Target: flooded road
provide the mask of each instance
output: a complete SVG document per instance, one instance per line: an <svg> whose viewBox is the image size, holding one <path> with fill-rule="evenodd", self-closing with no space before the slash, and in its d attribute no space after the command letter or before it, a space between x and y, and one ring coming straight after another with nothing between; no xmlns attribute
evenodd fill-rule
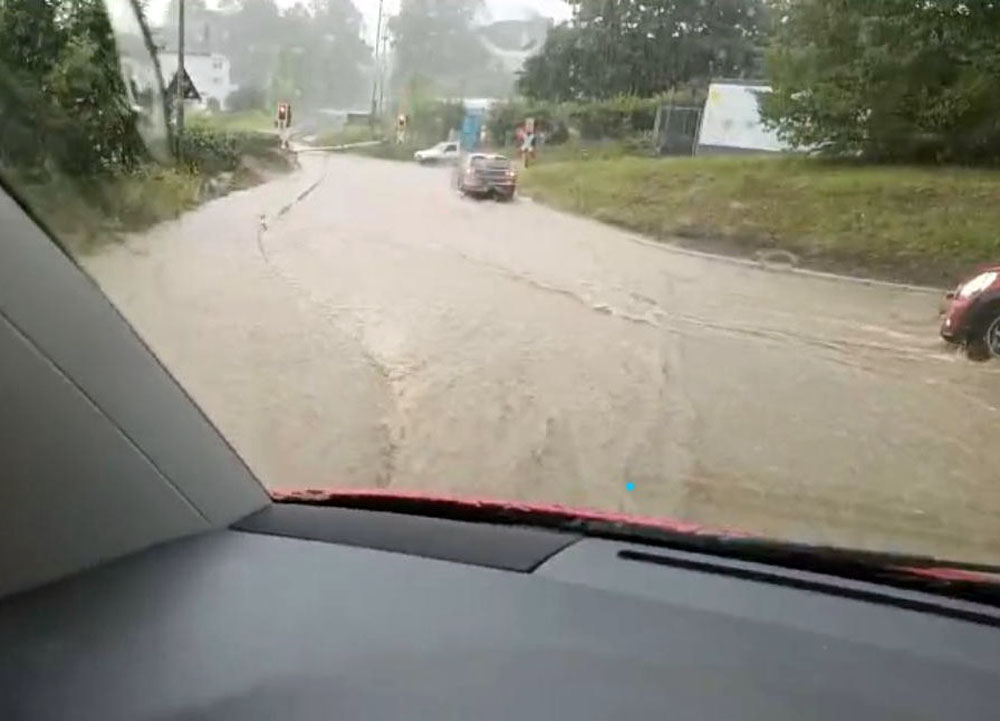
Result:
<svg viewBox="0 0 1000 721"><path fill-rule="evenodd" d="M972 364L937 340L937 293L767 270L654 245L627 233L519 200L511 205L464 200L449 188L449 171L352 157L304 155L299 173L225 198L84 261L84 265L267 486L275 489L373 487L548 502L678 518L798 540L996 561L1000 555L1000 363Z"/></svg>

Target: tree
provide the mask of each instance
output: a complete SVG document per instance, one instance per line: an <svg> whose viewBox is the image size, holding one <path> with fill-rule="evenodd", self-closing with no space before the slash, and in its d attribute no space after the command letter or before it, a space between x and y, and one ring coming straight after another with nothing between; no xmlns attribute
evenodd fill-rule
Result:
<svg viewBox="0 0 1000 721"><path fill-rule="evenodd" d="M744 77L755 72L759 46L764 42L767 15L764 0L573 0L576 10L574 20L553 30L539 55L527 62L518 82L518 89L528 97L556 99L602 99L624 94L648 96L696 81L704 82L712 76Z"/></svg>
<svg viewBox="0 0 1000 721"><path fill-rule="evenodd" d="M860 155L877 160L939 162L1000 163L1000 5L995 2L967 3L944 0L888 0L857 2L822 0L783 0L780 9L781 18L768 59L774 92L761 101L765 119L792 143L838 154Z"/></svg>
<svg viewBox="0 0 1000 721"><path fill-rule="evenodd" d="M513 78L490 53L478 37L475 26L476 17L482 5L481 0L403 0L400 12L388 22L393 39L394 61L393 84L401 93L414 78L430 79L441 94L452 96L490 95L507 94L513 83Z"/></svg>
<svg viewBox="0 0 1000 721"><path fill-rule="evenodd" d="M144 146L137 128L137 116L130 104L120 71L114 35L103 4L82 0L4 0L0 8L0 161L40 176L53 169L76 177L134 166L144 155Z"/></svg>
<svg viewBox="0 0 1000 721"><path fill-rule="evenodd" d="M369 86L362 66L371 64L372 50L361 38L362 16L350 0L312 0L309 32L303 34L303 43L307 56L308 77L302 79L306 95L321 104L358 102L366 97Z"/></svg>
<svg viewBox="0 0 1000 721"><path fill-rule="evenodd" d="M274 0L230 0L223 8L226 13L225 29L220 40L221 51L230 59L232 81L239 87L250 86L261 88L269 85L279 46L276 36L281 26L281 14Z"/></svg>
<svg viewBox="0 0 1000 721"><path fill-rule="evenodd" d="M527 59L517 81L517 87L525 95L534 98L562 101L576 99L584 94L581 87L577 69L582 63L583 54L580 48L581 32L579 28L564 23L553 28L548 35L541 52Z"/></svg>
<svg viewBox="0 0 1000 721"><path fill-rule="evenodd" d="M266 108L267 100L266 94L262 88L252 84L244 83L226 97L226 107L232 111L242 111L263 109Z"/></svg>
<svg viewBox="0 0 1000 721"><path fill-rule="evenodd" d="M351 0L310 0L297 3L281 12L275 0L222 0L216 10L210 10L204 0L187 0L186 11L187 24L185 37L189 50L220 52L229 58L233 82L240 87L247 86L267 90L270 102L286 100L309 106L350 105L362 101L366 95L367 68L371 65L372 50L361 38L361 16ZM168 46L172 47L177 33L176 0L170 1L164 35Z"/></svg>

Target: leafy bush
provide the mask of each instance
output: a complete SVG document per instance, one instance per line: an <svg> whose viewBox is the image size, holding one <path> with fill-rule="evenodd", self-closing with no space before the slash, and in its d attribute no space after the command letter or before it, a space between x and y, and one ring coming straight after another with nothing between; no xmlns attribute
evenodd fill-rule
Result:
<svg viewBox="0 0 1000 721"><path fill-rule="evenodd" d="M561 142L565 142L569 135L569 111L574 105L569 103L551 103L543 101L531 101L516 99L494 105L491 109L486 122L486 126L491 138L494 138L498 145L509 145L514 142L517 127L523 123L526 118L534 118L537 132L549 134L549 142L551 142L551 134L561 127L565 129L565 138Z"/></svg>
<svg viewBox="0 0 1000 721"><path fill-rule="evenodd" d="M432 144L446 139L451 131L461 129L466 112L463 103L459 102L432 100L415 101L410 112L410 124L409 131L411 140L419 144Z"/></svg>
<svg viewBox="0 0 1000 721"><path fill-rule="evenodd" d="M638 98L630 96L622 96L614 99L577 105L569 111L571 119L578 127L581 135L584 139L596 140L606 138L621 138L636 132L651 130L654 126L657 110L662 102L659 98Z"/></svg>
<svg viewBox="0 0 1000 721"><path fill-rule="evenodd" d="M1000 164L1000 16L994 3L883 2L875 3L804 0L787 4L783 21L778 27L767 59L773 91L762 99L763 118L791 143L835 155L862 156L877 161Z"/></svg>
<svg viewBox="0 0 1000 721"><path fill-rule="evenodd" d="M510 145L513 141L516 127L528 116L527 104L520 100L510 100L506 102L494 104L491 108L486 118L485 123L488 135L496 145L503 146Z"/></svg>
<svg viewBox="0 0 1000 721"><path fill-rule="evenodd" d="M195 126L187 129L184 134L181 151L181 163L187 170L204 175L213 175L218 173L235 171L239 167L243 156L262 156L277 150L280 142L277 136L263 133L222 131L204 127Z"/></svg>
<svg viewBox="0 0 1000 721"><path fill-rule="evenodd" d="M525 100L513 100L492 106L487 125L490 134L503 146L512 143L517 128L527 117L534 117L538 131L547 134L547 143L558 144L568 141L571 131L576 131L584 140L598 140L624 138L637 134L651 131L654 126L658 107L666 101L662 98L641 98L630 96L623 96L609 100L580 103L571 102L559 103ZM686 102L689 94L685 93L675 98L674 102Z"/></svg>
<svg viewBox="0 0 1000 721"><path fill-rule="evenodd" d="M136 167L147 155L137 128L137 116L127 97L118 62L115 40L103 3L62 0L8 0L0 5L0 161L9 167L26 168L40 174L54 169L80 177Z"/></svg>
<svg viewBox="0 0 1000 721"><path fill-rule="evenodd" d="M237 147L237 134L222 132L206 128L192 127L185 131L180 150L181 162L192 171L209 174L235 170L239 163L239 153Z"/></svg>
<svg viewBox="0 0 1000 721"><path fill-rule="evenodd" d="M570 138L570 134L568 125L561 121L557 121L546 139L546 145L560 145L566 143Z"/></svg>

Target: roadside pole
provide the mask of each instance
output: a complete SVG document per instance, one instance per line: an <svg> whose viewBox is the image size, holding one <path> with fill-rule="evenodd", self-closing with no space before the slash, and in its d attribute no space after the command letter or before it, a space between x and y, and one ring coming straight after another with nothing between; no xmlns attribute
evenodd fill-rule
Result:
<svg viewBox="0 0 1000 721"><path fill-rule="evenodd" d="M180 161L182 155L184 127L184 111L185 89L183 80L185 76L184 60L185 40L185 0L179 0L178 7L178 26L179 30L178 43L178 61L176 75L175 99L177 156Z"/></svg>
<svg viewBox="0 0 1000 721"><path fill-rule="evenodd" d="M377 20L377 25L375 37L375 53L373 69L373 82L371 100L371 106L369 123L370 128L374 129L377 111L378 93L379 80L380 70L379 71L380 56L379 49L382 32L382 25L384 0L379 0Z"/></svg>
<svg viewBox="0 0 1000 721"><path fill-rule="evenodd" d="M384 111L384 94L386 67L386 60L385 56L388 39L388 22L382 27L381 48L381 52L379 58L377 75L379 84L377 112L380 117Z"/></svg>

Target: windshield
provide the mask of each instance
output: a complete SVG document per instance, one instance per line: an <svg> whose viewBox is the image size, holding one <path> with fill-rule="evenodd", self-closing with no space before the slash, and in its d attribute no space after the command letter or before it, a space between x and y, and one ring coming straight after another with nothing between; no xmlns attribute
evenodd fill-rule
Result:
<svg viewBox="0 0 1000 721"><path fill-rule="evenodd" d="M1000 263L1000 35L991 3L832 3L815 0L731 0L715 3L529 0L0 0L0 179L84 268L265 485L275 492L344 489L533 503L684 522L782 540L995 563L1000 561L1000 277L980 271ZM419 152L425 148L507 155L468 162L518 172L485 177Z"/></svg>

